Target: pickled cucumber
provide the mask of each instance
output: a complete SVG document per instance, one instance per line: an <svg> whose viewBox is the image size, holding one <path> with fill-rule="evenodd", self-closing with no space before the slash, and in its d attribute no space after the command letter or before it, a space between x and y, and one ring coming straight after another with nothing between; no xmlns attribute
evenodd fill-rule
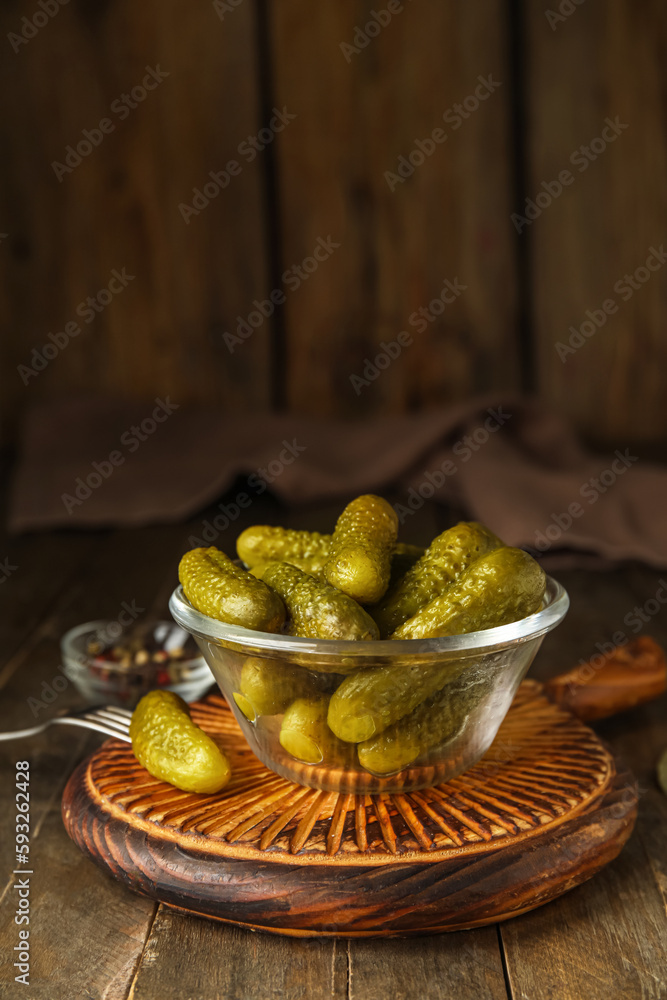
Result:
<svg viewBox="0 0 667 1000"><path fill-rule="evenodd" d="M445 684L459 676L465 669L465 661L452 661L438 665L398 663L359 670L345 678L331 697L328 714L328 726L341 739L348 742L360 742L380 733L432 695Z"/></svg>
<svg viewBox="0 0 667 1000"><path fill-rule="evenodd" d="M425 553L424 547L414 545L407 543L396 543L392 554L391 563L390 578L388 590L397 584L397 583Z"/></svg>
<svg viewBox="0 0 667 1000"><path fill-rule="evenodd" d="M243 664L238 691L233 693L236 704L252 723L260 716L281 714L295 698L313 696L318 692L314 677L304 669L278 660L255 657L248 657Z"/></svg>
<svg viewBox="0 0 667 1000"><path fill-rule="evenodd" d="M387 588L390 576L392 553L395 545L398 527L398 518L394 509L387 501L374 495L363 495L349 503L338 519L331 543L330 556L324 568L324 577L332 585L362 604L371 604L380 600Z"/></svg>
<svg viewBox="0 0 667 1000"><path fill-rule="evenodd" d="M357 745L358 760L364 768L377 775L392 774L410 765L423 754L451 741L463 728L471 711L477 706L492 687L492 681L478 677L473 680L455 682L447 685L393 725L379 734Z"/></svg>
<svg viewBox="0 0 667 1000"><path fill-rule="evenodd" d="M545 589L545 575L541 567L524 550L503 546L494 550L474 562L455 584L423 607L392 634L391 639L415 639L462 634L486 629L516 621L539 610Z"/></svg>
<svg viewBox="0 0 667 1000"><path fill-rule="evenodd" d="M332 535L315 532L262 525L257 525L245 529L239 536L236 543L238 557L250 568L263 562L276 561L288 562L315 576L320 576L329 557ZM425 552L423 547L405 543L396 543L392 552L390 586L406 573Z"/></svg>
<svg viewBox="0 0 667 1000"><path fill-rule="evenodd" d="M182 557L179 567L179 578L186 596L195 608L210 617L235 625L266 632L279 632L285 619L285 609L280 597L265 584L243 569L236 566L221 550L211 547L193 549Z"/></svg>
<svg viewBox="0 0 667 1000"><path fill-rule="evenodd" d="M375 622L355 601L332 586L313 577L293 565L283 562L271 562L254 567L253 572L280 595L289 613L289 634L303 637L327 639L366 640L377 639L379 635Z"/></svg>
<svg viewBox="0 0 667 1000"><path fill-rule="evenodd" d="M248 528L239 535L236 545L238 555L249 568L261 563L270 561L287 562L313 575L318 575L323 569L329 555L331 536L313 532L260 525Z"/></svg>
<svg viewBox="0 0 667 1000"><path fill-rule="evenodd" d="M328 698L324 696L312 699L298 698L286 709L281 726L279 739L282 747L295 758L305 763L314 764L325 763L331 765L350 766L355 758L353 748L337 739L327 725Z"/></svg>
<svg viewBox="0 0 667 1000"><path fill-rule="evenodd" d="M390 635L427 603L444 593L450 585L458 579L475 560L503 544L500 540L483 526L473 522L461 522L436 537L423 555L388 591L383 599L371 612L379 627L382 638Z"/></svg>
<svg viewBox="0 0 667 1000"><path fill-rule="evenodd" d="M229 762L216 743L191 720L187 704L175 693L164 690L155 690L142 697L134 711L130 724L130 735L134 753L141 765L154 777L167 782L184 791L199 793L217 792L227 784L231 775Z"/></svg>

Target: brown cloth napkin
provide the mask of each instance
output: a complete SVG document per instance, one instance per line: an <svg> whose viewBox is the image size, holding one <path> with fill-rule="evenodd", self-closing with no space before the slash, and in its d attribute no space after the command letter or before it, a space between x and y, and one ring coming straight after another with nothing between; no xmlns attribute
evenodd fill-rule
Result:
<svg viewBox="0 0 667 1000"><path fill-rule="evenodd" d="M667 470L648 463L624 448L594 456L582 450L567 423L535 401L506 396L478 398L445 410L348 422L269 414L232 417L219 412L190 409L163 396L150 405L95 397L39 405L27 416L10 505L10 531L83 526L133 526L182 520L220 498L240 474L248 477L248 485L232 500L245 507L268 488L283 501L294 505L398 488L407 498L397 509L408 539L411 514L429 501L454 501L508 542L546 553L564 549L592 552L611 560L636 559L661 568L667 566Z"/></svg>

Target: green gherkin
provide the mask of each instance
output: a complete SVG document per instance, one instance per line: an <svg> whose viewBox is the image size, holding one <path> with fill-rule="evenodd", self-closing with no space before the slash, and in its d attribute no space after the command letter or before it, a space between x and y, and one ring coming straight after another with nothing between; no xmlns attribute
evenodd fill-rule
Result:
<svg viewBox="0 0 667 1000"><path fill-rule="evenodd" d="M179 578L186 596L192 605L204 614L227 623L265 632L279 632L285 619L285 609L278 595L266 585L245 570L235 565L226 554L214 547L192 549L183 556L179 565Z"/></svg>
<svg viewBox="0 0 667 1000"><path fill-rule="evenodd" d="M328 582L362 604L371 604L380 600L389 585L392 554L395 546L398 527L398 518L392 506L385 500L374 495L362 495L349 503L338 519L331 543L330 556L324 568L324 576Z"/></svg>
<svg viewBox="0 0 667 1000"><path fill-rule="evenodd" d="M472 522L462 522L436 537L422 556L388 591L382 600L371 612L379 627L382 638L389 636L423 606L446 591L449 586L456 582L475 560L503 544L498 538L482 525Z"/></svg>
<svg viewBox="0 0 667 1000"><path fill-rule="evenodd" d="M542 569L529 554L517 548L503 547L494 550L474 562L458 581L444 593L424 606L393 633L391 639L415 639L462 634L491 628L518 620L538 611L542 602L545 586L545 575Z"/></svg>
<svg viewBox="0 0 667 1000"><path fill-rule="evenodd" d="M377 639L379 635L375 622L354 600L328 584L319 580L287 562L272 562L254 567L252 572L279 594L287 608L290 620L289 634L312 638L350 640L368 640Z"/></svg>
<svg viewBox="0 0 667 1000"><path fill-rule="evenodd" d="M250 568L263 562L287 562L313 575L321 573L329 555L331 536L313 532L262 525L248 527L239 536L236 544L238 556Z"/></svg>
<svg viewBox="0 0 667 1000"><path fill-rule="evenodd" d="M163 690L153 690L143 697L133 712L129 730L134 753L140 763L153 776L185 791L200 793L216 792L226 785L231 775L229 763L217 744L191 720L187 704L176 693Z"/></svg>
<svg viewBox="0 0 667 1000"><path fill-rule="evenodd" d="M328 697L323 696L318 698L298 698L286 710L282 721L279 739L282 747L295 758L306 763L315 764L324 763L328 765L350 766L355 758L353 748L337 739L326 724Z"/></svg>
<svg viewBox="0 0 667 1000"><path fill-rule="evenodd" d="M377 775L389 775L406 768L423 754L449 742L462 730L470 713L476 708L493 685L493 681L489 679L483 680L478 678L473 682L460 681L448 684L394 724L379 734L357 745L358 758L364 768Z"/></svg>
<svg viewBox="0 0 667 1000"><path fill-rule="evenodd" d="M414 565L424 555L426 550L422 547L406 543L396 543L392 554L390 579L389 583L388 590L392 588Z"/></svg>
<svg viewBox="0 0 667 1000"><path fill-rule="evenodd" d="M341 739L348 742L360 742L380 733L413 709L449 681L453 680L465 670L465 663L452 661L438 666L434 665L398 663L359 670L345 678L331 697L328 715L328 723L332 731Z"/></svg>
<svg viewBox="0 0 667 1000"><path fill-rule="evenodd" d="M256 657L248 657L244 662L241 673L238 691L233 692L234 699L241 710L252 723L260 716L281 714L293 700L299 697L308 697L318 693L314 677L305 669L278 660Z"/></svg>
<svg viewBox="0 0 667 1000"><path fill-rule="evenodd" d="M330 553L332 535L315 532L262 525L257 525L245 529L239 536L236 543L238 557L250 568L261 563L276 561L287 562L314 576L321 575ZM396 543L392 553L390 587L425 553L424 548L406 543Z"/></svg>

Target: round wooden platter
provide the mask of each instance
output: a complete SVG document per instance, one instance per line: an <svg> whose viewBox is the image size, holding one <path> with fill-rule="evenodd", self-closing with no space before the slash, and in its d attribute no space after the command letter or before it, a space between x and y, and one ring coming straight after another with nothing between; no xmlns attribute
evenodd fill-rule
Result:
<svg viewBox="0 0 667 1000"><path fill-rule="evenodd" d="M192 706L192 718L222 744L232 763L233 780L220 794L205 796L181 792L151 777L136 761L129 744L110 739L76 769L65 790L62 809L67 832L85 853L128 887L182 910L255 929L290 935L392 936L429 933L472 927L516 916L555 898L593 875L618 854L631 832L637 809L637 784L588 727L551 701L535 681L524 681L492 747L481 761L458 778L432 788L407 794L351 795L318 791L291 783L268 770L250 751L227 704L218 694Z"/></svg>

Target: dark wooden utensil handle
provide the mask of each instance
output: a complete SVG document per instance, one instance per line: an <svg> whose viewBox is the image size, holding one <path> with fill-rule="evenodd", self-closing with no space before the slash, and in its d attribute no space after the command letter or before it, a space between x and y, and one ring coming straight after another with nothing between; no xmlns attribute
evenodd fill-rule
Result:
<svg viewBox="0 0 667 1000"><path fill-rule="evenodd" d="M667 667L664 650L650 636L641 636L625 644L617 647L607 654L598 654L589 661L545 683L544 690L551 700L566 708L585 722L604 718L631 708L657 697L665 691L667 680Z"/></svg>

